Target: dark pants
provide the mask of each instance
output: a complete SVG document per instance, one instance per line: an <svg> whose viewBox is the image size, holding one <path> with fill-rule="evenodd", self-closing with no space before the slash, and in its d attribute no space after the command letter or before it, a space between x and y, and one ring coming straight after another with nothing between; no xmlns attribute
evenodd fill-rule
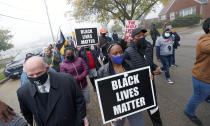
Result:
<svg viewBox="0 0 210 126"><path fill-rule="evenodd" d="M170 76L169 69L171 65L172 55L167 55L169 56L160 56L160 59L163 66L163 70L165 71L165 75L166 79L170 78Z"/></svg>
<svg viewBox="0 0 210 126"><path fill-rule="evenodd" d="M91 83L92 83L92 84L94 91L96 91L95 80L97 78L89 78Z"/></svg>
<svg viewBox="0 0 210 126"><path fill-rule="evenodd" d="M156 106L152 108L147 110L148 113L153 124L153 126L162 126L162 121L160 115L159 109L157 103L158 105L157 101L157 97L156 92L155 83L153 80L154 93L156 101Z"/></svg>
<svg viewBox="0 0 210 126"><path fill-rule="evenodd" d="M153 41L153 45L152 45L154 49L155 45L157 39L152 39Z"/></svg>
<svg viewBox="0 0 210 126"><path fill-rule="evenodd" d="M171 61L171 65L175 65L175 49L173 49L173 52Z"/></svg>

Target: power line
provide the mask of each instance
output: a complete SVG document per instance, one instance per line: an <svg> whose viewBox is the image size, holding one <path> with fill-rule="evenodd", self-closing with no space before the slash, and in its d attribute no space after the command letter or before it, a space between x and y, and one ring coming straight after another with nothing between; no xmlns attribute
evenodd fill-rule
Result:
<svg viewBox="0 0 210 126"><path fill-rule="evenodd" d="M20 18L15 17L7 15L1 14L0 15L1 16L11 18L13 19L25 21L34 23L43 24L47 24L45 23L39 22L31 20Z"/></svg>
<svg viewBox="0 0 210 126"><path fill-rule="evenodd" d="M28 11L38 13L37 11L34 11L22 8L17 7L7 3L0 1L0 4L5 5L9 7L13 8L24 11Z"/></svg>
<svg viewBox="0 0 210 126"><path fill-rule="evenodd" d="M54 43L55 41L55 40L53 32L51 23L49 15L48 8L46 1L47 0L44 0L45 7L47 16L48 17L48 21L51 33L53 41ZM54 53L53 52L53 54L54 54ZM54 58L54 55L53 56Z"/></svg>

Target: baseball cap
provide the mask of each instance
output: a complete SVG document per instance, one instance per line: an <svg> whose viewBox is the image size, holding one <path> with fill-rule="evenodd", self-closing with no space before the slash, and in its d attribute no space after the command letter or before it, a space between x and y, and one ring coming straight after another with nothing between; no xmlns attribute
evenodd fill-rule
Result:
<svg viewBox="0 0 210 126"><path fill-rule="evenodd" d="M132 38L134 38L134 36L141 32L146 33L148 31L146 29L138 28L137 28L133 30L132 33Z"/></svg>

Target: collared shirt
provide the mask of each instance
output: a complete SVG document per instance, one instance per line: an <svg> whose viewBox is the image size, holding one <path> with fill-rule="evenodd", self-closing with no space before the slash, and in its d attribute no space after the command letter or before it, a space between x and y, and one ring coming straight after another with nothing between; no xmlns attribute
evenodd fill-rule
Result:
<svg viewBox="0 0 210 126"><path fill-rule="evenodd" d="M39 94L40 93L49 93L50 89L50 76L48 74L48 79L47 80L43 85L39 86L38 87Z"/></svg>

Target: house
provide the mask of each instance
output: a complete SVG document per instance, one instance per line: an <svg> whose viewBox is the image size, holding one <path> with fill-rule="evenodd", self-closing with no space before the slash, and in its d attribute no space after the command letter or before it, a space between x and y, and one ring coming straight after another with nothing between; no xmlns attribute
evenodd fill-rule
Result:
<svg viewBox="0 0 210 126"><path fill-rule="evenodd" d="M170 0L167 6L164 7L159 14L159 16L160 20L165 21L171 21L179 17L183 17L189 15L194 14L198 15L202 15L202 18L205 19L209 17L210 17L210 1L208 0Z"/></svg>

